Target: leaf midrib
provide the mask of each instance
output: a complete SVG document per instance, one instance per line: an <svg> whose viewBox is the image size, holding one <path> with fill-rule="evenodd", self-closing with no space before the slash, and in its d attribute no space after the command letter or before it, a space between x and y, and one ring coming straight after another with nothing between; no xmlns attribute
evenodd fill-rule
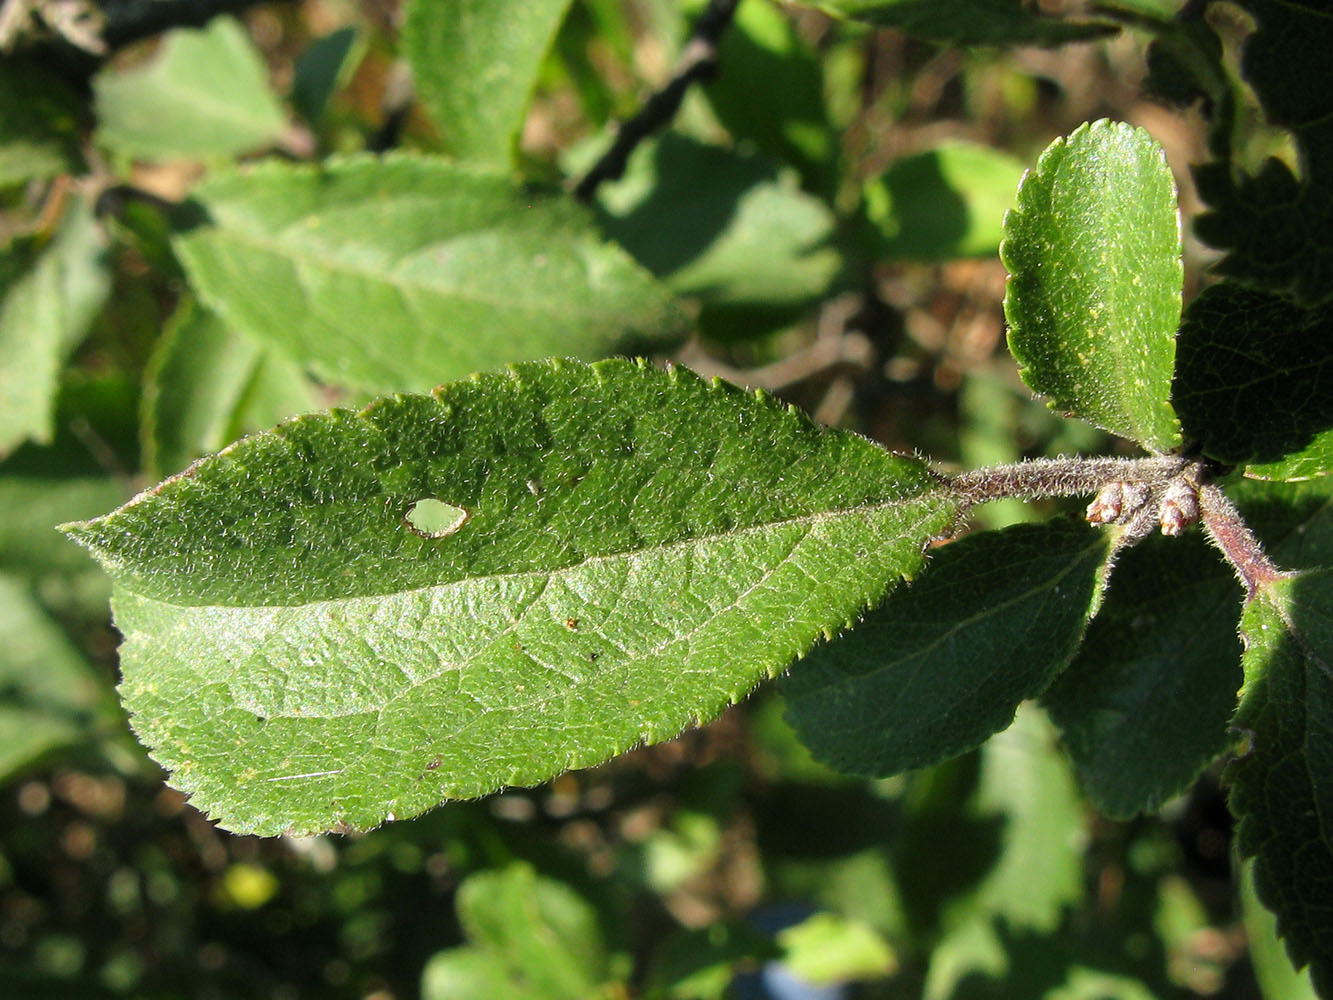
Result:
<svg viewBox="0 0 1333 1000"><path fill-rule="evenodd" d="M822 521L865 514L869 515L948 497L948 489L937 487L922 492L908 499L900 499L767 521L731 531L700 535L636 548L603 553L547 568L480 575L464 575L454 579L398 590L320 599L287 604L254 603L230 604L211 603L191 604L146 593L123 583L127 590L139 597L169 606L181 608L232 608L274 611L330 607L433 591L439 588L471 583L498 582L544 577L635 555L648 555L694 545L708 545L726 539L736 539L793 525L803 525L813 528ZM935 536L921 539L923 547ZM908 533L903 531L892 537L899 538Z"/></svg>

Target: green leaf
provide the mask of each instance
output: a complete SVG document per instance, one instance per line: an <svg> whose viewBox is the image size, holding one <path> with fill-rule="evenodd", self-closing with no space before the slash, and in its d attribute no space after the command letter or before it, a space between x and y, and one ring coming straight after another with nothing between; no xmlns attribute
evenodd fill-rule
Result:
<svg viewBox="0 0 1333 1000"><path fill-rule="evenodd" d="M1296 966L1307 965L1319 994L1333 993L1333 834L1333 689L1333 570L1319 568L1262 587L1242 615L1245 681L1234 722L1246 739L1226 776L1231 785L1230 807L1239 820L1237 843L1243 857L1254 856L1257 895L1277 916L1278 929Z"/></svg>
<svg viewBox="0 0 1333 1000"><path fill-rule="evenodd" d="M178 472L198 457L216 451L243 434L264 428L296 414L320 408L314 387L295 365L246 337L235 333L187 297L172 318L157 345L145 374L142 421L146 467L159 477Z"/></svg>
<svg viewBox="0 0 1333 1000"><path fill-rule="evenodd" d="M812 985L835 984L853 980L881 979L892 974L899 967L896 955L884 937L869 924L830 912L818 912L800 923L777 932L777 941L784 951L782 966L799 980Z"/></svg>
<svg viewBox="0 0 1333 1000"><path fill-rule="evenodd" d="M502 870L474 873L460 885L456 899L457 913L470 944L434 955L423 972L422 993L424 1000L476 1000L481 997L505 1000L590 1000L609 975L609 963L594 907L562 883L537 875L528 864L515 863Z"/></svg>
<svg viewBox="0 0 1333 1000"><path fill-rule="evenodd" d="M1169 401L1177 330L1181 313L1182 262L1174 183L1160 146L1143 130L1105 120L1083 126L1049 146L1021 184L1015 208L1005 218L1001 255L1010 273L1004 304L1009 327L1008 342L1029 388L1050 398L1050 404L1161 453L1179 445L1182 437Z"/></svg>
<svg viewBox="0 0 1333 1000"><path fill-rule="evenodd" d="M995 864L981 881L973 898L951 908L951 920L969 921L985 914L1002 919L1010 928L1050 934L1060 925L1066 908L1079 902L1084 896L1082 844L1086 835L1084 810L1072 772L1058 746L1053 728L1040 710L1030 703L1021 706L1011 727L988 742L982 750L981 774L976 797L967 808L976 817L1002 816L1001 848Z"/></svg>
<svg viewBox="0 0 1333 1000"><path fill-rule="evenodd" d="M1036 705L1024 703L1010 728L987 742L980 751L910 776L904 800L908 808L908 823L895 848L895 871L917 934L948 937L965 932L969 925L988 926L997 919L1016 932L1051 934L1059 928L1065 908L1083 898L1083 807L1071 769L1056 745L1054 730Z"/></svg>
<svg viewBox="0 0 1333 1000"><path fill-rule="evenodd" d="M79 171L81 162L79 152L80 107L78 99L62 79L42 67L6 54L5 61L0 64L0 187L57 174Z"/></svg>
<svg viewBox="0 0 1333 1000"><path fill-rule="evenodd" d="M108 505L122 503L129 493L112 478L75 477L63 478L8 473L8 466L0 466L7 474L0 475L0 571L19 574L29 571L66 571L90 565L86 556L60 539L53 529L61 522L94 516Z"/></svg>
<svg viewBox="0 0 1333 1000"><path fill-rule="evenodd" d="M1272 157L1254 174L1243 173L1232 159L1221 159L1195 168L1196 188L1212 210L1196 219L1196 232L1207 243L1230 251L1214 268L1219 273L1267 289L1289 293L1307 304L1326 302L1333 293L1333 182L1327 168L1333 161L1333 65L1326 55L1333 47L1333 23L1324 4L1303 0L1241 0L1241 5L1255 18L1256 28L1245 40L1241 63L1242 74L1261 102L1265 120L1290 131L1298 151L1299 171Z"/></svg>
<svg viewBox="0 0 1333 1000"><path fill-rule="evenodd" d="M269 86L263 59L238 23L228 16L218 16L202 29L177 29L168 33L158 53L147 65L126 70L106 69L92 79L99 141L120 155L156 159L180 157L225 157L268 146L281 136L287 124L282 109Z"/></svg>
<svg viewBox="0 0 1333 1000"><path fill-rule="evenodd" d="M788 322L826 294L842 270L843 258L834 243L836 218L820 200L801 191L792 172L780 172L765 158L726 150L670 132L658 142L636 152L625 180L599 188L604 230L678 294L697 298L702 306L700 326L711 335L730 338L767 332L777 323Z"/></svg>
<svg viewBox="0 0 1333 1000"><path fill-rule="evenodd" d="M1052 46L1098 37L1118 31L1115 25L1106 22L1063 20L1035 14L1023 0L816 0L814 5L834 16L857 20L879 26L896 28L911 36L947 44L998 46L1030 44Z"/></svg>
<svg viewBox="0 0 1333 1000"><path fill-rule="evenodd" d="M110 277L105 258L104 240L88 203L75 197L53 241L26 271L14 267L12 260L0 261L0 271L20 271L4 288L0 311L0 457L27 439L49 443L53 433L53 415L60 366L77 345L110 292Z"/></svg>
<svg viewBox="0 0 1333 1000"><path fill-rule="evenodd" d="M542 62L569 5L569 0L408 0L401 40L421 99L444 133L447 148L460 159L495 168L507 168L513 159L526 108Z"/></svg>
<svg viewBox="0 0 1333 1000"><path fill-rule="evenodd" d="M307 122L317 124L323 116L330 99L337 90L347 82L367 47L359 38L357 28L351 25L336 30L313 41L302 54L295 64L291 95L292 104Z"/></svg>
<svg viewBox="0 0 1333 1000"><path fill-rule="evenodd" d="M55 749L89 740L95 720L117 715L108 690L100 685L91 667L38 602L26 582L0 572L0 784L9 781L14 775Z"/></svg>
<svg viewBox="0 0 1333 1000"><path fill-rule="evenodd" d="M654 950L643 991L648 1000L725 1000L736 972L743 964L753 966L781 956L781 951L769 935L761 933L748 923L716 921L704 928L676 931Z"/></svg>
<svg viewBox="0 0 1333 1000"><path fill-rule="evenodd" d="M831 199L836 192L838 141L825 109L822 65L820 59L771 0L751 0L738 6L733 23L720 40L718 62L725 69L705 84L705 92L718 119L738 142L750 142L774 159L798 168L805 189ZM687 7L701 10L705 3L694 0ZM754 99L758 91L766 96L761 102Z"/></svg>
<svg viewBox="0 0 1333 1000"><path fill-rule="evenodd" d="M937 551L930 573L909 589L894 594L851 633L817 649L782 680L790 720L816 759L844 772L881 777L936 763L970 750L1009 725L1020 702L1041 693L1072 658L1100 591L1111 536L1080 522L1051 522L971 535Z"/></svg>
<svg viewBox="0 0 1333 1000"><path fill-rule="evenodd" d="M195 193L210 221L178 234L175 244L200 298L229 326L302 362L324 380L374 391L427 390L444 381L512 361L567 353L591 358L674 340L685 332L685 320L667 293L617 248L598 237L585 211L568 196L524 190L505 178L418 156L397 155L380 159L366 156L335 160L314 168L275 163L211 177Z"/></svg>
<svg viewBox="0 0 1333 1000"><path fill-rule="evenodd" d="M910 260L927 261L995 254L1003 234L1001 221L1012 202L1025 167L1017 159L978 143L948 142L930 150L898 159L885 173L867 183L864 192L867 214L876 229L878 255Z"/></svg>
<svg viewBox="0 0 1333 1000"><path fill-rule="evenodd" d="M1229 746L1227 729L1240 679L1240 649L1234 632L1241 594L1230 571L1197 533L1181 539L1151 538L1120 556L1106 597L1074 661L1043 697L1085 790L1101 812L1120 819L1157 808L1188 786L1205 766Z"/></svg>
<svg viewBox="0 0 1333 1000"><path fill-rule="evenodd" d="M1178 365L1173 398L1187 436L1199 442L1204 453L1230 465L1247 465L1246 475L1263 479L1300 480L1333 474L1333 356L1327 347L1333 339L1333 304L1305 308L1284 297L1226 282L1207 287L1188 307L1178 340Z"/></svg>
<svg viewBox="0 0 1333 1000"><path fill-rule="evenodd" d="M1239 507L1248 524L1259 536L1277 565L1291 569L1308 569L1333 565L1333 477L1323 477L1314 480L1292 484L1280 484L1246 479L1227 484L1227 491Z"/></svg>
<svg viewBox="0 0 1333 1000"><path fill-rule="evenodd" d="M507 374L481 375L422 396L388 397L360 412L307 416L242 441L100 519L66 527L113 573L125 698L138 734L196 802L231 829L266 833L361 828L508 785L531 784L674 734L714 715L856 616L921 565L923 544L952 527L959 504L919 460L891 455L856 435L819 428L767 398L625 361L517 365ZM443 538L424 537L403 522L408 509L425 497L465 509L467 522Z"/></svg>
<svg viewBox="0 0 1333 1000"><path fill-rule="evenodd" d="M1254 886L1253 862L1241 865L1239 884L1241 910L1246 935L1247 953L1263 996L1267 1000L1318 1000L1308 970L1298 972L1292 966L1278 936L1276 919L1258 900Z"/></svg>

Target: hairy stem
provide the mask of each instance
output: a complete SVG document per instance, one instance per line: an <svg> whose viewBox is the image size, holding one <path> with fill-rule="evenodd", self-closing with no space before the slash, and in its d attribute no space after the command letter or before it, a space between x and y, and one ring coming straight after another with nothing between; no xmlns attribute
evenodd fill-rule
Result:
<svg viewBox="0 0 1333 1000"><path fill-rule="evenodd" d="M951 478L950 485L969 505L1009 497L1024 499L1061 496L1074 496L1095 493L1107 484L1120 481L1162 485L1181 473L1189 461L1178 456L1161 456L1140 459L1098 458L1076 458L1040 459L970 471Z"/></svg>
<svg viewBox="0 0 1333 1000"><path fill-rule="evenodd" d="M1203 525L1209 538L1231 563L1246 590L1247 600L1252 599L1261 587L1289 575L1273 563L1232 502L1218 486L1209 482L1199 489L1199 501Z"/></svg>
<svg viewBox="0 0 1333 1000"><path fill-rule="evenodd" d="M711 0L696 23L691 37L670 80L659 90L650 96L638 113L621 124L613 144L573 188L574 197L589 202L602 181L619 179L623 174L630 155L642 140L670 122L678 110L689 87L698 80L708 77L716 71L719 40L732 19L740 0Z"/></svg>

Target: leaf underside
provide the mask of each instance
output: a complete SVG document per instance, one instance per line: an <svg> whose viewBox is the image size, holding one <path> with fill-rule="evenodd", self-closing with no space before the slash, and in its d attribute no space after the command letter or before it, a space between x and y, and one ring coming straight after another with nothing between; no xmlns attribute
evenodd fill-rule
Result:
<svg viewBox="0 0 1333 1000"><path fill-rule="evenodd" d="M432 395L387 397L362 411L306 416L240 442L100 519L67 527L112 572L122 645L123 697L139 736L195 802L232 830L269 834L365 827L512 784L533 784L706 721L877 601L898 579L917 572L925 542L951 529L958 505L924 465L845 432L823 429L765 397L628 362L528 364L443 387ZM462 509L467 518L441 537L427 537L404 522L409 508L425 497Z"/></svg>
<svg viewBox="0 0 1333 1000"><path fill-rule="evenodd" d="M1010 273L1004 302L1009 345L1027 385L1050 400L1051 405L1161 453L1181 444L1179 425L1170 403L1176 334L1181 314L1182 260L1174 183L1160 146L1140 129L1104 120L1085 125L1049 146L1021 184L1014 209L1006 217L1001 256Z"/></svg>

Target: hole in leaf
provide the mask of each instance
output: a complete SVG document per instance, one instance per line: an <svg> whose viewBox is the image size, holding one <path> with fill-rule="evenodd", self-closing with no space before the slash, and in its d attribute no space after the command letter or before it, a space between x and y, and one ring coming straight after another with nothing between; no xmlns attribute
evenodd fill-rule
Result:
<svg viewBox="0 0 1333 1000"><path fill-rule="evenodd" d="M432 498L427 498L415 502L408 510L404 519L405 525L416 534L428 538L444 538L456 532L470 519L470 512L463 508Z"/></svg>

